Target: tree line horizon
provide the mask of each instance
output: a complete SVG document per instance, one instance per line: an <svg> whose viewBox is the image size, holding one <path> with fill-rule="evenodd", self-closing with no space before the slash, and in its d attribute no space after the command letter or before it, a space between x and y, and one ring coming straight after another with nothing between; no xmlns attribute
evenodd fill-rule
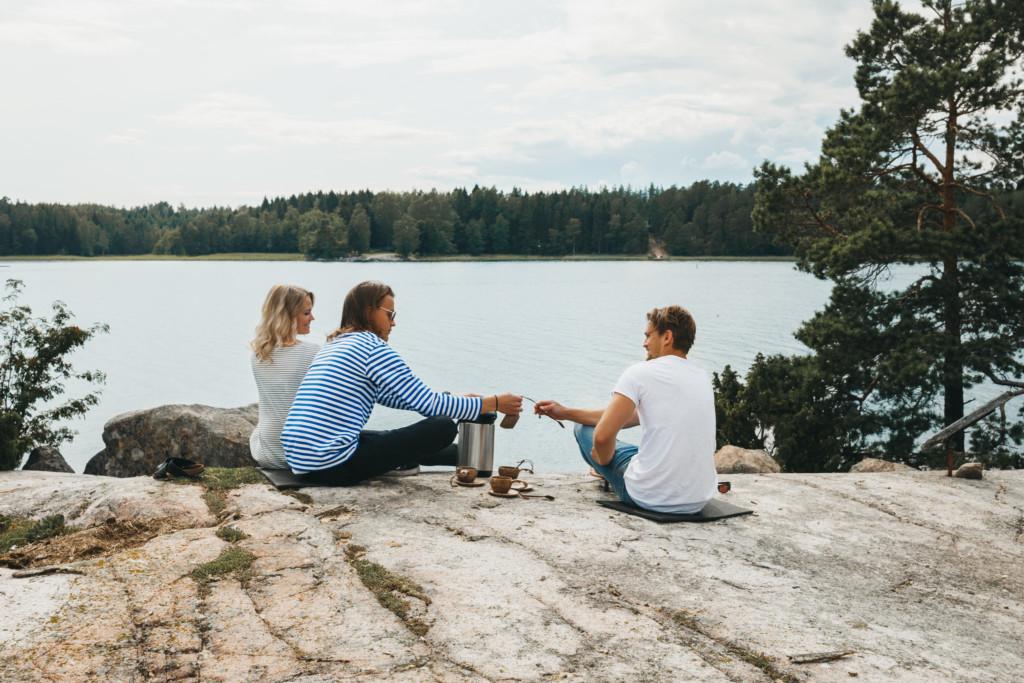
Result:
<svg viewBox="0 0 1024 683"><path fill-rule="evenodd" d="M218 253L302 253L309 259L334 259L374 252L395 252L402 256L487 255L558 256L574 255L641 255L655 248L675 256L788 256L793 249L753 229L754 185L700 179L688 186L589 189L582 187L552 192L501 191L494 187L456 188L450 191L321 191L264 199L259 206L189 208L162 202L125 209L95 204L24 203L0 196L0 256L31 255L107 256L157 254L195 256Z"/></svg>

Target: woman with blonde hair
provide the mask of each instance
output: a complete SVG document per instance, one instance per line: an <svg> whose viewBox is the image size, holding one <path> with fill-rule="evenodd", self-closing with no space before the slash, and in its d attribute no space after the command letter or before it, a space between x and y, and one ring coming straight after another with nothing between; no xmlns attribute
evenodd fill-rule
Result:
<svg viewBox="0 0 1024 683"><path fill-rule="evenodd" d="M280 439L281 431L297 390L307 370L320 348L317 344L298 340L296 336L308 334L314 317L312 313L314 294L302 288L288 285L275 285L269 291L263 305L261 319L251 344L252 353L251 364L259 395L259 414L258 423L250 438L250 448L252 456L259 466L270 469L284 469L288 467Z"/></svg>
<svg viewBox="0 0 1024 683"><path fill-rule="evenodd" d="M456 452L452 444L457 432L454 419L472 420L482 413L497 411L518 416L522 408L522 397L511 393L460 396L434 391L416 377L388 341L397 316L394 292L385 283L369 281L355 285L345 298L340 326L318 353L296 393L280 438L292 472L304 475L311 485L352 485L367 478L402 471L415 474L419 465L455 465ZM393 408L414 411L427 418L401 429L382 431L364 430L375 403Z"/></svg>

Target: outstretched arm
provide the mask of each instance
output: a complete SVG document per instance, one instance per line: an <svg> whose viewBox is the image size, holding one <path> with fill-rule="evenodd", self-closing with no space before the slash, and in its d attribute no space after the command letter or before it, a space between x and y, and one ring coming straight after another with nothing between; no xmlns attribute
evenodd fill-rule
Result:
<svg viewBox="0 0 1024 683"><path fill-rule="evenodd" d="M571 408L564 406L553 400L543 400L536 403L534 407L534 414L547 416L559 420L566 420L589 426L594 426L599 422L606 409L591 409ZM621 428L627 428L639 425L639 416L634 408L632 415Z"/></svg>
<svg viewBox="0 0 1024 683"><path fill-rule="evenodd" d="M617 433L636 418L636 407L632 400L622 394L614 393L611 401L600 417L594 432L593 449L591 454L595 462L602 465L610 464L614 455Z"/></svg>
<svg viewBox="0 0 1024 683"><path fill-rule="evenodd" d="M389 407L414 411L426 417L439 416L443 415L454 419L472 419L481 413L482 399L474 397L456 396L433 391L414 375L398 354L386 344L382 344L369 353L367 365L367 375L376 388L376 401Z"/></svg>
<svg viewBox="0 0 1024 683"><path fill-rule="evenodd" d="M543 400L536 403L534 407L534 414L547 416L557 420L566 420L585 425L593 426L599 421L604 409L591 409L571 408L564 406L553 400Z"/></svg>

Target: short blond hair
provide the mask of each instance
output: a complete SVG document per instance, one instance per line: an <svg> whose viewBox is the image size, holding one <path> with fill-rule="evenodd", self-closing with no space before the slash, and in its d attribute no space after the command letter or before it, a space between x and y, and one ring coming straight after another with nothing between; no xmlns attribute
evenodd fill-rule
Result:
<svg viewBox="0 0 1024 683"><path fill-rule="evenodd" d="M273 286L268 293L263 304L261 319L255 331L255 336L250 345L259 360L270 363L272 351L276 348L295 341L297 329L297 317L305 305L307 297L311 305L315 299L312 292L297 286L277 284Z"/></svg>

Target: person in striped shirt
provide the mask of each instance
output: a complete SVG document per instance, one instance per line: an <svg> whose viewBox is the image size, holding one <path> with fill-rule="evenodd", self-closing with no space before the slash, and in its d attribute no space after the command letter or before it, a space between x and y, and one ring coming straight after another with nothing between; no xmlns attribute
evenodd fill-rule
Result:
<svg viewBox="0 0 1024 683"><path fill-rule="evenodd" d="M396 351L387 343L396 318L394 291L384 283L369 281L356 285L345 297L340 325L315 357L299 387L280 436L288 465L294 473L304 475L312 485L349 485L410 465L456 464L453 442L457 431L453 419L472 419L485 412L497 411L514 416L522 411L522 397L511 393L482 397L478 395L457 396L433 391L417 378ZM363 430L376 403L393 408L415 411L427 418L404 428L387 431Z"/></svg>
<svg viewBox="0 0 1024 683"><path fill-rule="evenodd" d="M274 285L268 293L263 305L261 319L252 343L251 367L258 391L258 423L250 437L250 453L260 467L272 469L287 469L287 464L280 440L281 430L297 389L309 366L319 349L319 345L297 339L298 335L308 334L314 317L312 313L314 294L302 288L288 285Z"/></svg>

